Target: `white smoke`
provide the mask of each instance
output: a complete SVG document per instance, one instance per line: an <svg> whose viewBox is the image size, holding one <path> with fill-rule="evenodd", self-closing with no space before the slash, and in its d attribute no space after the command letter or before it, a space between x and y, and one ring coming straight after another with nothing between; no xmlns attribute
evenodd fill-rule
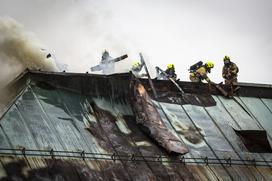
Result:
<svg viewBox="0 0 272 181"><path fill-rule="evenodd" d="M165 0L139 0L135 1L119 0L60 0L56 1L48 0L29 0L25 1L15 0L0 0L0 16L8 15L18 20L26 27L32 31L49 47L51 52L56 56L58 62L68 66L59 69L77 72L83 72L90 71L89 68L98 64L101 58L102 53L106 48L113 58L128 53L128 59L118 62L115 67L117 72L123 72L131 68L132 61L139 61L139 52L143 53L145 59L150 64L149 69L152 74L156 65L165 69L168 63L175 64L177 76L182 80L188 80L189 75L187 69L193 64L201 60L205 61L210 60L216 64L209 77L216 82L222 82L221 74L223 63L222 58L227 54L240 68L238 80L248 82L271 83L269 68L272 64L270 60L272 56L272 37L271 32L272 22L266 17L271 17L272 0L265 0L261 3L257 0L245 1L226 0L215 2L214 0L196 1L174 0L170 2ZM258 66L255 65L258 59Z"/></svg>
<svg viewBox="0 0 272 181"><path fill-rule="evenodd" d="M27 68L31 70L36 70L40 69L46 71L56 71L57 69L55 62L52 58L47 58L47 53L41 49L43 46L35 37L34 35L26 31L22 25L17 22L13 19L8 17L3 17L5 18L0 18L0 77L0 88L6 85Z"/></svg>

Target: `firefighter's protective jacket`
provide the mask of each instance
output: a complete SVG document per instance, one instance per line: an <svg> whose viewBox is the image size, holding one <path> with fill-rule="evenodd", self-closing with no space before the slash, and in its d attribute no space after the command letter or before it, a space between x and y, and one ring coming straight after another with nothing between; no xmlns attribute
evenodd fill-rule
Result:
<svg viewBox="0 0 272 181"><path fill-rule="evenodd" d="M191 76L195 76L201 80L205 80L204 79L208 82L210 82L210 80L208 76L207 77L208 70L205 66L201 66L201 67L197 69L194 73L191 74Z"/></svg>
<svg viewBox="0 0 272 181"><path fill-rule="evenodd" d="M167 69L166 69L165 73L167 74L169 78L176 79L177 77L176 72L175 74L175 69L173 68L169 68Z"/></svg>
<svg viewBox="0 0 272 181"><path fill-rule="evenodd" d="M228 63L230 64L225 64L222 71L222 77L225 79L229 80L237 78L237 73L238 75L239 70L236 64L232 62Z"/></svg>

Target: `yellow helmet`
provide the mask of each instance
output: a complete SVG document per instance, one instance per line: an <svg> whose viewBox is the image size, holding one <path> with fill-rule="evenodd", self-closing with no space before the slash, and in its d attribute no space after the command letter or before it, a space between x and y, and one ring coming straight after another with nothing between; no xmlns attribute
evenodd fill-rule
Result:
<svg viewBox="0 0 272 181"><path fill-rule="evenodd" d="M132 67L135 68L141 65L140 64L138 61L137 61L133 61Z"/></svg>
<svg viewBox="0 0 272 181"><path fill-rule="evenodd" d="M169 69L174 68L174 64L168 64L167 67Z"/></svg>
<svg viewBox="0 0 272 181"><path fill-rule="evenodd" d="M214 63L210 61L209 61L204 65L208 68L213 68L214 67Z"/></svg>
<svg viewBox="0 0 272 181"><path fill-rule="evenodd" d="M223 60L225 61L229 60L230 62L230 57L226 55Z"/></svg>

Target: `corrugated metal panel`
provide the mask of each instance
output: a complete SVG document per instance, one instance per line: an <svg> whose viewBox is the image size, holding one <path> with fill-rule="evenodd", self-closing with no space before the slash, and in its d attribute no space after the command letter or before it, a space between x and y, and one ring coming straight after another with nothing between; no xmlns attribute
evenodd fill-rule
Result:
<svg viewBox="0 0 272 181"><path fill-rule="evenodd" d="M26 124L23 120L17 108L16 104L14 104L9 111L5 116L5 118L1 120L1 124L2 130L1 128L2 135L5 135L4 139L6 140L0 143L2 148L9 148L10 145L13 148L18 148L23 147L35 149L38 149L37 144L35 141L31 132L28 128ZM9 143L8 147L5 147L7 142L9 142Z"/></svg>
<svg viewBox="0 0 272 181"><path fill-rule="evenodd" d="M170 129L176 134L192 149L196 148L203 151L208 151L209 149L205 143L201 134L205 134L203 130L199 127L196 128L190 120L190 119L186 113L181 107L180 105L170 104L164 103L160 103L160 106L157 107L161 116L163 119L167 124L169 129Z"/></svg>
<svg viewBox="0 0 272 181"><path fill-rule="evenodd" d="M69 111L65 104L65 99L62 99L61 93L60 95L57 90L46 90L34 87L33 89L41 108L52 125L52 129L54 130L54 133L63 147L56 150L72 150L76 151L78 150L95 151L87 147L87 145L90 145L85 142L84 135L85 131L83 131L85 127L83 121L79 121L72 116ZM80 106L80 96L77 94L71 94L71 97L75 97L73 98L76 99L74 108L80 109L79 104ZM90 142L88 143L92 144L95 142ZM91 141L91 138L87 139Z"/></svg>
<svg viewBox="0 0 272 181"><path fill-rule="evenodd" d="M245 105L253 115L256 119L267 132L270 137L271 139L272 137L272 114L269 109L268 109L266 105L264 105L262 101L258 98L254 98L240 97L240 98Z"/></svg>
<svg viewBox="0 0 272 181"><path fill-rule="evenodd" d="M204 130L205 134L205 138L207 142L213 150L220 151L233 151L229 144L228 144L224 138L220 133L215 125L205 111L204 108L200 107L193 106L189 105L183 105L184 108L190 117L191 119L195 124L200 126L200 128Z"/></svg>
<svg viewBox="0 0 272 181"><path fill-rule="evenodd" d="M262 129L260 125L254 120L252 118L242 107L231 99L227 99L220 96L219 95L219 100L220 100L227 111L236 122L242 130L243 129L256 130L260 130Z"/></svg>
<svg viewBox="0 0 272 181"><path fill-rule="evenodd" d="M190 148L190 154L194 156L210 156L215 157L219 156L222 157L226 157L239 158L233 153L231 148L228 150L223 150L226 152L221 152L215 148L211 145L209 143L206 138L207 134L210 135L211 131L210 129L211 125L216 126L211 122L207 120L207 115L202 111L200 115L197 111L188 111L188 109L193 108L200 110L202 108L195 106L183 106L188 108L187 109L177 105L162 103L160 103L161 107L163 110L164 115L160 115L163 117L166 117L174 128L179 134L182 138L188 142L190 139L196 141L198 138L201 142L197 144L190 143L191 147ZM210 166L206 168L206 172L209 173L212 171L212 173L217 174L219 178L223 177L225 176L229 178L233 178L237 177L237 172L229 168L218 166L215 169ZM197 119L195 118L196 114L201 116ZM213 138L219 139L214 134ZM216 144L222 143L222 139ZM215 128L213 128L213 132L216 132ZM197 121L201 119L202 123ZM209 127L205 125L210 124ZM226 142L225 145L229 145ZM209 177L208 179L213 179Z"/></svg>
<svg viewBox="0 0 272 181"><path fill-rule="evenodd" d="M216 100L216 106L204 108L212 119L221 133L225 138L231 145L235 151L236 152L246 151L246 147L243 144L239 137L236 134L233 129L233 128L239 131L240 127L232 118L228 113L220 101L216 96L212 97Z"/></svg>
<svg viewBox="0 0 272 181"><path fill-rule="evenodd" d="M214 97L217 103L218 104L214 107L204 108L207 109L209 113L211 110L219 108L220 109L215 111L212 117L219 116L221 117L218 122L218 124L222 124L219 126L226 138L230 141L232 146L233 146L240 158L246 159L247 158L255 158L260 160L264 160L264 159L268 161L270 160L270 153L268 156L264 156L267 154L261 154L248 153L247 150L241 140L232 129L233 128L237 130L261 130L257 124L258 124L253 118L248 115L240 105L233 101L219 97L218 98ZM223 126L224 123L230 125L228 126ZM236 112L237 109L240 109L240 112ZM251 120L251 122L246 122L247 120ZM218 111L219 114L217 114L217 111Z"/></svg>
<svg viewBox="0 0 272 181"><path fill-rule="evenodd" d="M271 113L272 111L272 99L269 99L261 98L261 102L262 100L265 105L266 107L267 105L267 107Z"/></svg>
<svg viewBox="0 0 272 181"><path fill-rule="evenodd" d="M34 140L37 145L38 149L51 149L51 148L59 150L59 149L63 149L60 144L54 132L54 125L50 124L51 122L35 97L30 87L29 87L22 96L16 103L16 105L18 109L19 114L21 117L27 128L29 129ZM28 144L24 146L28 148Z"/></svg>
<svg viewBox="0 0 272 181"><path fill-rule="evenodd" d="M221 101L216 97L213 98L216 100L217 104L216 106L212 107L205 108L209 114L211 118L215 121L215 123L220 130L222 134L232 147L234 151L235 151L239 158L245 159L250 156L250 157L257 158L261 160L263 160L263 159L260 155L256 154L249 153L239 137L236 134L232 128L238 130L242 129L239 124L235 121L231 115L230 116Z"/></svg>

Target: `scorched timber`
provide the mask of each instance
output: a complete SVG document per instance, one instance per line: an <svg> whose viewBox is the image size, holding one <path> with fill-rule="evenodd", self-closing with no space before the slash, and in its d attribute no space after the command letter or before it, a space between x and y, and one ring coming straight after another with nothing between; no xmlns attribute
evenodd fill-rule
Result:
<svg viewBox="0 0 272 181"><path fill-rule="evenodd" d="M188 149L184 143L172 133L169 130L165 124L162 120L156 108L151 99L147 93L143 85L141 84L136 80L132 80L131 85L132 93L131 97L132 101L132 107L134 111L137 123L138 124L140 124L146 128L151 137L161 146L167 150L167 152L171 153L175 153L184 154L188 153Z"/></svg>

